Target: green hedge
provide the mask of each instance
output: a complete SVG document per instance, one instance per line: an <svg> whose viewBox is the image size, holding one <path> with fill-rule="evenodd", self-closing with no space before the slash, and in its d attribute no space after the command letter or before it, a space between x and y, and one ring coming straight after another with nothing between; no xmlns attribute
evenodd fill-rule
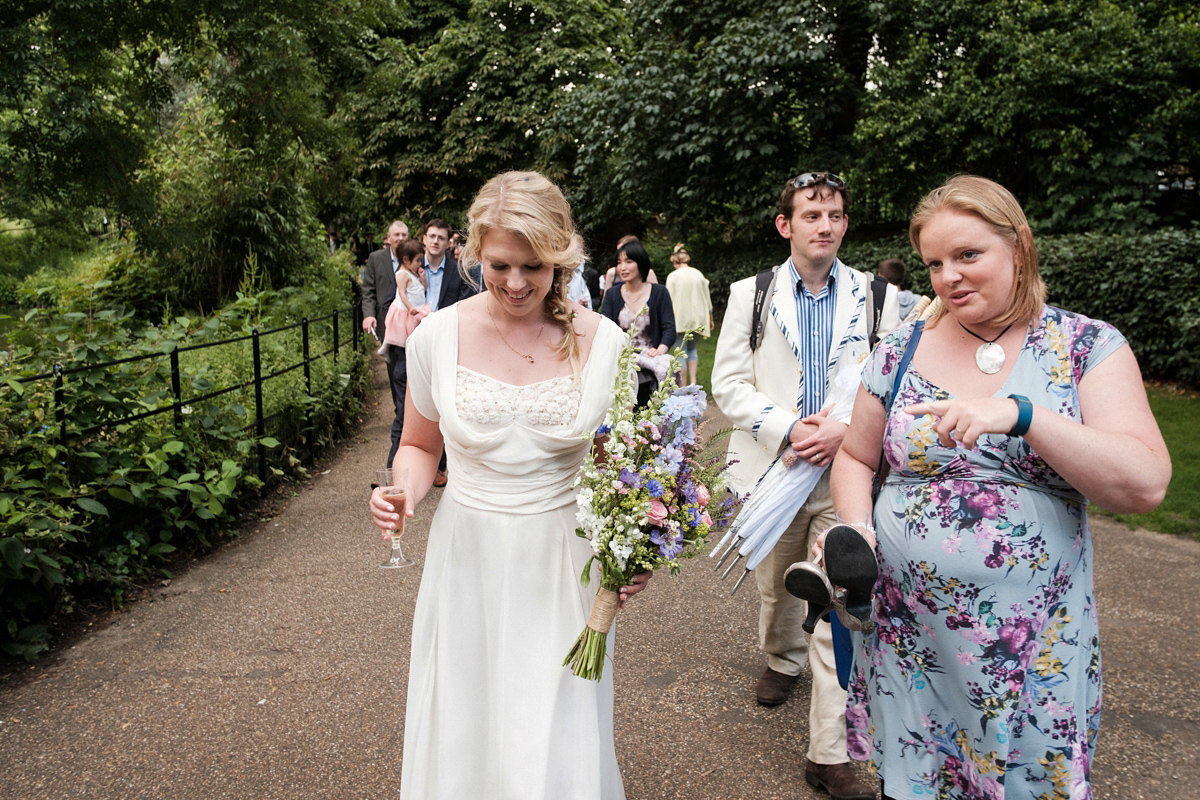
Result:
<svg viewBox="0 0 1200 800"><path fill-rule="evenodd" d="M271 448L271 475L303 474L302 460L313 436L318 447L329 443L357 415L368 380L368 350L343 346L336 363L328 355L311 364L312 395L306 393L302 369L292 370L265 383L265 414L274 416L262 441L245 428L254 420L252 388L185 405L181 428L169 413L117 425L61 443L51 380L20 384L17 377L49 372L57 362L67 369L153 353L159 356L72 375L67 379L63 411L70 432L172 403L168 353L177 347L227 339L289 325L304 317L315 319L353 303L350 283L334 269L320 279L321 291L294 288L242 295L234 305L207 319L177 317L149 327L133 327L131 312L92 309L88 303L108 286L88 286L66 309L34 310L0 356L0 521L0 649L30 658L48 646L55 620L84 601L102 598L119 605L132 589L167 573L173 553L191 554L211 548L236 527L239 510L258 496L262 486L254 473L259 442ZM184 400L251 378L249 341L179 354ZM302 351L299 328L261 338L264 376L298 361ZM328 321L310 325L310 353L322 353L332 345ZM351 316L341 322L340 338L344 343L353 333ZM306 414L311 415L313 430L303 427Z"/></svg>
<svg viewBox="0 0 1200 800"><path fill-rule="evenodd" d="M1129 339L1145 377L1200 387L1200 230L1165 230L1139 235L1079 234L1036 237L1042 274L1049 287L1048 303L1114 324ZM786 242L780 239L770 245L748 249L696 245L691 262L709 278L717 320L723 316L730 283L782 262L787 256ZM846 239L840 254L844 262L856 268L871 270L884 258L901 257L910 268L906 289L932 296L927 271L903 234L868 240Z"/></svg>

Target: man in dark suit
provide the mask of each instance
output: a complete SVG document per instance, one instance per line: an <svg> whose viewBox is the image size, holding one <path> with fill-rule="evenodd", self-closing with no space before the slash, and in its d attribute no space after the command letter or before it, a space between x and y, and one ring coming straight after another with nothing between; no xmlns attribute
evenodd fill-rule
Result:
<svg viewBox="0 0 1200 800"><path fill-rule="evenodd" d="M409 238L409 230L406 224L398 220L390 225L382 248L370 253L363 271L362 301L363 331L374 331L377 338L382 340L384 332L384 322L388 308L395 296L396 288L395 272L399 265L394 252L396 246Z"/></svg>
<svg viewBox="0 0 1200 800"><path fill-rule="evenodd" d="M447 252L451 227L442 219L433 219L426 225L422 240L425 249L424 266L427 287L426 294L427 303L436 311L474 294L476 290L460 276L457 263L453 256ZM391 432L391 448L388 459L389 466L397 450L403 425L404 403L407 380L407 367L403 348L391 347L396 354L392 370L392 390L395 397L399 398L396 404L396 413ZM444 486L446 482L446 462L444 451L433 486ZM395 289L393 276L393 297Z"/></svg>

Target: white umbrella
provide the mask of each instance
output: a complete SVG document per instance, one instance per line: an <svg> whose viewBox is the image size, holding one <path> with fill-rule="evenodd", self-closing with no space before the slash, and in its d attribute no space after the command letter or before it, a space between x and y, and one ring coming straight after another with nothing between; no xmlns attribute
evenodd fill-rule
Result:
<svg viewBox="0 0 1200 800"><path fill-rule="evenodd" d="M710 558L725 548L714 569L719 569L728 556L736 550L738 555L726 569L722 579L745 557L744 574L740 576L731 593L735 592L747 574L757 566L776 544L814 488L825 468L815 466L803 460L778 457L751 491L739 514L726 534L710 554Z"/></svg>

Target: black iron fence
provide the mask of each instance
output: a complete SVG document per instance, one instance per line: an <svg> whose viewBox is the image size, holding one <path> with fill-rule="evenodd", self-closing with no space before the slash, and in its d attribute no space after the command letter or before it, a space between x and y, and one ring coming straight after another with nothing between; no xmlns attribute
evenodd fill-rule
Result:
<svg viewBox="0 0 1200 800"><path fill-rule="evenodd" d="M267 425L283 411L265 413L264 388L268 381L302 369L306 395L312 397L312 363L329 356L336 365L340 349L348 347L357 352L362 338L361 309L357 302L350 307L333 311L328 315L261 332L256 328L248 335L199 344L174 347L167 352L135 356L101 363L93 363L67 368L57 363L52 371L16 379L24 385L53 380L53 417L59 444L65 448L76 441L97 435L109 427L132 423L162 414L172 414L177 430L183 426L185 409L231 393L253 389L254 419L243 428L244 433L253 429L257 444L257 473L261 482L266 480L269 448L262 441L267 436ZM146 410L121 416L114 415L84 427L74 425L68 413L70 406L68 398L72 378L82 381L118 366L168 358L171 388L168 400ZM236 383L189 396L184 396L180 354L236 344L250 342L252 375ZM301 351L298 360L266 369L262 353L262 340L299 329L301 338ZM328 323L329 346L318 352L311 352L312 330ZM306 403L304 431L308 432L306 453L309 463L313 461L316 436L310 435L313 427L310 405Z"/></svg>

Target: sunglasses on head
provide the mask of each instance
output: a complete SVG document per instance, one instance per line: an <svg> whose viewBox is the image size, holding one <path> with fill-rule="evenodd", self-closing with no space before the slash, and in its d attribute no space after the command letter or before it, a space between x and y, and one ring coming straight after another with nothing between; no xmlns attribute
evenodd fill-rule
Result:
<svg viewBox="0 0 1200 800"><path fill-rule="evenodd" d="M823 183L835 188L840 189L845 188L845 181L839 176L833 173L825 172L807 172L799 175L790 181L791 185L797 190L811 187Z"/></svg>

